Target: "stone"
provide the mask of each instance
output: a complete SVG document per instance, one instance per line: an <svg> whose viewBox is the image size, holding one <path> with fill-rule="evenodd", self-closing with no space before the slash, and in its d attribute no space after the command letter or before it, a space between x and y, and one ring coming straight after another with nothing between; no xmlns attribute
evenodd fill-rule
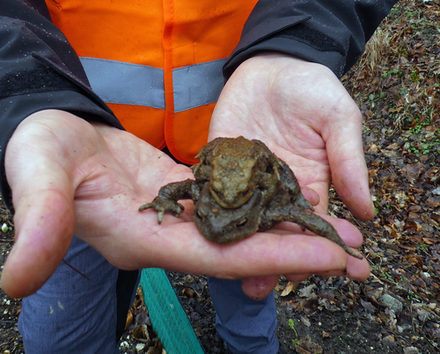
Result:
<svg viewBox="0 0 440 354"><path fill-rule="evenodd" d="M410 347L404 348L403 351L404 354L419 354L419 350L415 347L411 346Z"/></svg>
<svg viewBox="0 0 440 354"><path fill-rule="evenodd" d="M395 298L388 294L383 294L380 299L382 303L390 309L397 313L401 312L403 308L403 305L401 301Z"/></svg>

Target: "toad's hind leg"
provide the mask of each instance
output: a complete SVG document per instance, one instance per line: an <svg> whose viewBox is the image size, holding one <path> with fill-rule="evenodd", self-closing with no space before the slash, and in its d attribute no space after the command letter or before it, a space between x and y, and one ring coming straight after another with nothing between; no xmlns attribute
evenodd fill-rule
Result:
<svg viewBox="0 0 440 354"><path fill-rule="evenodd" d="M360 259L364 258L355 252L346 245L332 225L319 216L307 210L294 208L290 214L288 220L296 223L302 226L316 234L324 237L334 242L343 248L345 252L354 257Z"/></svg>

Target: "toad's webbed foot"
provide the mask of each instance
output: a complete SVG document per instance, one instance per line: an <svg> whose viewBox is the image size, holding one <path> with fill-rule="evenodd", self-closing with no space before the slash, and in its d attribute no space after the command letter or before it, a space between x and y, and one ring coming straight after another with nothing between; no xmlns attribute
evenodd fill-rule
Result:
<svg viewBox="0 0 440 354"><path fill-rule="evenodd" d="M193 199L198 196L199 189L192 179L188 179L183 181L168 184L160 188L158 195L152 202L141 205L138 209L140 212L150 208L155 209L158 213L158 223L161 224L165 212L172 212L174 216L179 216L184 209L183 205L177 202L177 200L184 199Z"/></svg>
<svg viewBox="0 0 440 354"><path fill-rule="evenodd" d="M138 210L141 211L151 208L155 209L158 213L158 221L159 225L162 221L165 212L172 212L174 216L179 216L184 209L183 205L173 200L162 198L161 196L157 196L152 202L141 205Z"/></svg>

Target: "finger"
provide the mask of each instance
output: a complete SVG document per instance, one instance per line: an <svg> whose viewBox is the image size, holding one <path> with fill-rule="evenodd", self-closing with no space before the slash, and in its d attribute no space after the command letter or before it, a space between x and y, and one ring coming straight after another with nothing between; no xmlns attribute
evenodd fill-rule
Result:
<svg viewBox="0 0 440 354"><path fill-rule="evenodd" d="M161 229L155 228L157 235L148 235L147 229L141 237L145 242L135 244L131 243L125 246L124 251L132 254L129 259L142 261L142 256L136 255L138 253L142 254L145 262L148 253L148 263L141 265L144 267L153 265L188 272L202 273L224 279L236 279L246 277L271 276L275 274L298 273L317 273L330 270L346 270L347 254L337 245L321 237L317 237L301 235L280 235L273 233L259 233L249 238L234 244L226 245L218 245L208 241L202 237L193 237L197 231L192 223L167 224L165 219ZM152 255L151 249L157 250ZM186 250L182 253L182 248Z"/></svg>
<svg viewBox="0 0 440 354"><path fill-rule="evenodd" d="M249 297L253 299L258 300L262 299L269 295L270 293L276 285L278 280L278 276L263 276L261 277L255 277L243 278L241 282L242 289L245 294Z"/></svg>
<svg viewBox="0 0 440 354"><path fill-rule="evenodd" d="M361 260L350 256L347 263L347 270L340 270L328 271L317 273L318 275L326 277L335 276L346 276L353 279L363 281L367 279L370 274L371 270L367 260L365 258ZM307 279L309 275L303 274L290 274L286 276L286 278L293 281L301 281Z"/></svg>
<svg viewBox="0 0 440 354"><path fill-rule="evenodd" d="M113 242L107 242L103 245L96 245L95 248L112 246L124 251L128 254L120 264L121 259L108 259L120 268L129 269L154 266L192 273L202 273L224 279L258 278L244 283L244 291L249 295L255 297L264 296L271 287L271 277L276 274L324 274L331 272L346 273L356 279L364 279L369 272L368 263L364 260L357 262L351 259L340 246L322 237L294 234L285 230L274 230L270 232L260 232L242 241L227 245L219 245L208 241L200 235L192 222L177 222L175 218L165 219L160 228L155 224L147 225L155 220L155 215L143 214L141 219L135 215L127 215L122 219L133 220L132 231L133 238L128 243L125 237L120 245ZM333 224L343 239L350 240L350 244L359 244L362 238L358 230L348 222L336 220ZM103 254L112 254L111 250L101 250Z"/></svg>
<svg viewBox="0 0 440 354"><path fill-rule="evenodd" d="M370 266L366 258L360 259L358 259L350 256L349 255L347 264L346 275L350 278L357 280L363 281L367 279L369 277L371 270Z"/></svg>
<svg viewBox="0 0 440 354"><path fill-rule="evenodd" d="M365 258L361 260L350 256L348 257L347 268L344 270L340 270L324 271L315 274L322 276L328 277L333 276L346 276L353 279L363 281L367 279L370 274L371 270L370 266L368 262ZM307 279L311 274L305 273L298 274L298 273L285 274L286 278L291 281L303 281Z"/></svg>
<svg viewBox="0 0 440 354"><path fill-rule="evenodd" d="M309 187L306 186L301 188L301 191L304 196L305 199L313 206L315 206L319 204L320 202L320 197L318 193L316 191Z"/></svg>
<svg viewBox="0 0 440 354"><path fill-rule="evenodd" d="M352 109L342 113L348 115L350 119L340 119L330 123L334 125L326 138L326 140L329 162L332 175L332 180L337 192L342 199L355 216L363 220L367 220L373 218L375 214L375 210L370 196L368 182L368 172L365 161L364 156L361 135L361 114L353 102L351 105Z"/></svg>
<svg viewBox="0 0 440 354"><path fill-rule="evenodd" d="M347 263L347 268L343 270L334 270L318 272L313 274L319 275L324 277L339 276L345 276L357 280L364 281L370 276L371 268L368 262L365 258L358 259L349 255ZM291 273L284 276L291 281L303 281L310 277L311 273Z"/></svg>
<svg viewBox="0 0 440 354"><path fill-rule="evenodd" d="M294 273L290 274L286 274L285 276L287 280L294 282L300 282L305 280L311 276L311 274L307 273L298 274Z"/></svg>
<svg viewBox="0 0 440 354"><path fill-rule="evenodd" d="M346 244L351 247L356 248L360 247L363 241L363 237L360 231L352 224L348 221L344 219L336 219L327 215L322 215L320 216L330 223L336 230Z"/></svg>

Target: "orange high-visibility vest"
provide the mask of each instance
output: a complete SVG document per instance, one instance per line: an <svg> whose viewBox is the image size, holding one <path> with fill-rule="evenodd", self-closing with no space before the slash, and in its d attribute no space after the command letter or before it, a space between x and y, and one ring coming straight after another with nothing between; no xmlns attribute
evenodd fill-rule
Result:
<svg viewBox="0 0 440 354"><path fill-rule="evenodd" d="M206 143L210 118L216 101L223 86L222 66L239 41L242 29L257 0L199 0L195 1L175 0L150 1L132 0L45 0L53 22L65 35L79 56L93 89L109 105L126 129L160 149L166 145L176 158L185 163L196 163L195 156L200 148Z"/></svg>

